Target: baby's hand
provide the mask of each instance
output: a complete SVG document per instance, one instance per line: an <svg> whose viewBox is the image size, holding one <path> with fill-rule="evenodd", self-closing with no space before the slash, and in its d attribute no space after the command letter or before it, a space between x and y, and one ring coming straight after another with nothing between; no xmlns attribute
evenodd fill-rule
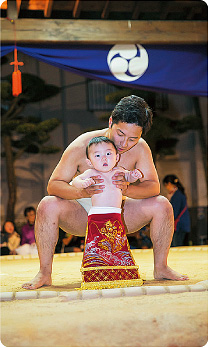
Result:
<svg viewBox="0 0 209 348"><path fill-rule="evenodd" d="M84 180L83 180L82 184L82 188L86 188L90 186L95 184L95 182L92 178L88 178Z"/></svg>
<svg viewBox="0 0 209 348"><path fill-rule="evenodd" d="M130 171L130 175L132 178L137 180L138 179L142 178L143 176L141 172L137 169L132 170L134 171Z"/></svg>

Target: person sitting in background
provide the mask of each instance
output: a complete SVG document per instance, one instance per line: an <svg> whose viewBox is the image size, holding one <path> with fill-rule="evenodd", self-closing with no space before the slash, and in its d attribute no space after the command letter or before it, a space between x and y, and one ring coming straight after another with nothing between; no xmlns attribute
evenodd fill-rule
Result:
<svg viewBox="0 0 209 348"><path fill-rule="evenodd" d="M84 250L84 241L85 243L84 237L73 236L73 235L66 233L66 237L62 239L63 245L63 252L67 253L70 252L83 252Z"/></svg>
<svg viewBox="0 0 209 348"><path fill-rule="evenodd" d="M59 229L59 236L58 241L55 248L55 253L60 253L79 252L83 252L84 248L85 238L83 237L74 236L70 234L65 232L60 228Z"/></svg>
<svg viewBox="0 0 209 348"><path fill-rule="evenodd" d="M24 216L26 217L27 221L28 222L24 225L23 226L21 230L22 232L21 245L28 244L35 244L35 237L34 228L35 222L36 212L35 208L31 206L32 207L26 207L24 211Z"/></svg>
<svg viewBox="0 0 209 348"><path fill-rule="evenodd" d="M183 186L176 175L171 174L165 176L163 180L163 184L168 192L168 199L169 199L174 211L174 233L171 245L171 247L183 246L186 235L191 230L190 219L184 187Z"/></svg>
<svg viewBox="0 0 209 348"><path fill-rule="evenodd" d="M65 238L66 234L65 230L64 232L60 227L59 229L59 234L57 243L55 249L55 254L60 253L64 252L63 251L63 239Z"/></svg>
<svg viewBox="0 0 209 348"><path fill-rule="evenodd" d="M38 254L38 253L36 245L34 229L36 215L36 211L34 207L30 206L31 207L26 207L24 211L24 215L27 219L27 223L22 227L21 232L22 232L21 237L21 246L16 250L17 254L23 255L32 254Z"/></svg>
<svg viewBox="0 0 209 348"><path fill-rule="evenodd" d="M131 249L148 249L152 248L152 242L150 238L150 229L149 224L145 226L138 231L128 236L128 239L130 246Z"/></svg>
<svg viewBox="0 0 209 348"><path fill-rule="evenodd" d="M3 225L1 235L1 240L0 244L1 248L1 255L11 255L16 254L16 249L20 244L20 235L14 230L16 230L15 225L12 221L7 220Z"/></svg>

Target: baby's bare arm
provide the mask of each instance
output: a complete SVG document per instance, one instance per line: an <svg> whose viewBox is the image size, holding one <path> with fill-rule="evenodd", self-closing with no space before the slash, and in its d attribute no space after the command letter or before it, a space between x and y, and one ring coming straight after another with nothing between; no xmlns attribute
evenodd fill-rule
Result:
<svg viewBox="0 0 209 348"><path fill-rule="evenodd" d="M73 186L77 188L86 188L96 183L95 182L91 177L94 173L93 174L92 170L86 170L85 172L75 177L72 181L72 186Z"/></svg>
<svg viewBox="0 0 209 348"><path fill-rule="evenodd" d="M79 188L86 188L96 183L94 181L92 178L83 179L76 177L77 178L73 179L72 184L74 187Z"/></svg>
<svg viewBox="0 0 209 348"><path fill-rule="evenodd" d="M137 169L135 169L131 171L126 170L125 174L125 178L128 182L132 183L137 181L139 179L143 177L143 175L141 171Z"/></svg>
<svg viewBox="0 0 209 348"><path fill-rule="evenodd" d="M119 167L115 168L115 170L118 174L120 172L121 174L124 173L124 177L127 182L131 183L135 182L139 179L143 177L143 175L141 171L137 169L135 169L131 171L127 170L122 167Z"/></svg>

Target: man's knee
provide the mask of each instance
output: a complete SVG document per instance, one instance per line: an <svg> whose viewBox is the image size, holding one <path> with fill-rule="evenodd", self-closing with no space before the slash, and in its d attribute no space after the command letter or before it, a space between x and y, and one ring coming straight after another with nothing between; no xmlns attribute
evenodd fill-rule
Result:
<svg viewBox="0 0 209 348"><path fill-rule="evenodd" d="M52 212L56 209L58 212L58 204L59 198L54 196L45 196L40 202L37 208L37 216L41 215L45 215L46 216Z"/></svg>
<svg viewBox="0 0 209 348"><path fill-rule="evenodd" d="M154 211L158 214L161 212L167 217L172 217L173 215L173 208L171 204L167 198L159 195L160 196L155 197L156 199L155 198L154 209L155 207Z"/></svg>

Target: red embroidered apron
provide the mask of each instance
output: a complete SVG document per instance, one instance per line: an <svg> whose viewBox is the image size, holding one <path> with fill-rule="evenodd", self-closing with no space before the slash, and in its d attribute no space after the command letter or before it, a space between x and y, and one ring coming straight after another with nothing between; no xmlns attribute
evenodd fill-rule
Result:
<svg viewBox="0 0 209 348"><path fill-rule="evenodd" d="M132 286L141 286L143 282L139 275L138 268L131 253L128 241L125 233L125 229L121 219L121 215L117 213L109 213L105 214L93 214L88 216L88 222L84 254L83 256L81 272L82 272L82 280L81 289L95 289L121 287Z"/></svg>

